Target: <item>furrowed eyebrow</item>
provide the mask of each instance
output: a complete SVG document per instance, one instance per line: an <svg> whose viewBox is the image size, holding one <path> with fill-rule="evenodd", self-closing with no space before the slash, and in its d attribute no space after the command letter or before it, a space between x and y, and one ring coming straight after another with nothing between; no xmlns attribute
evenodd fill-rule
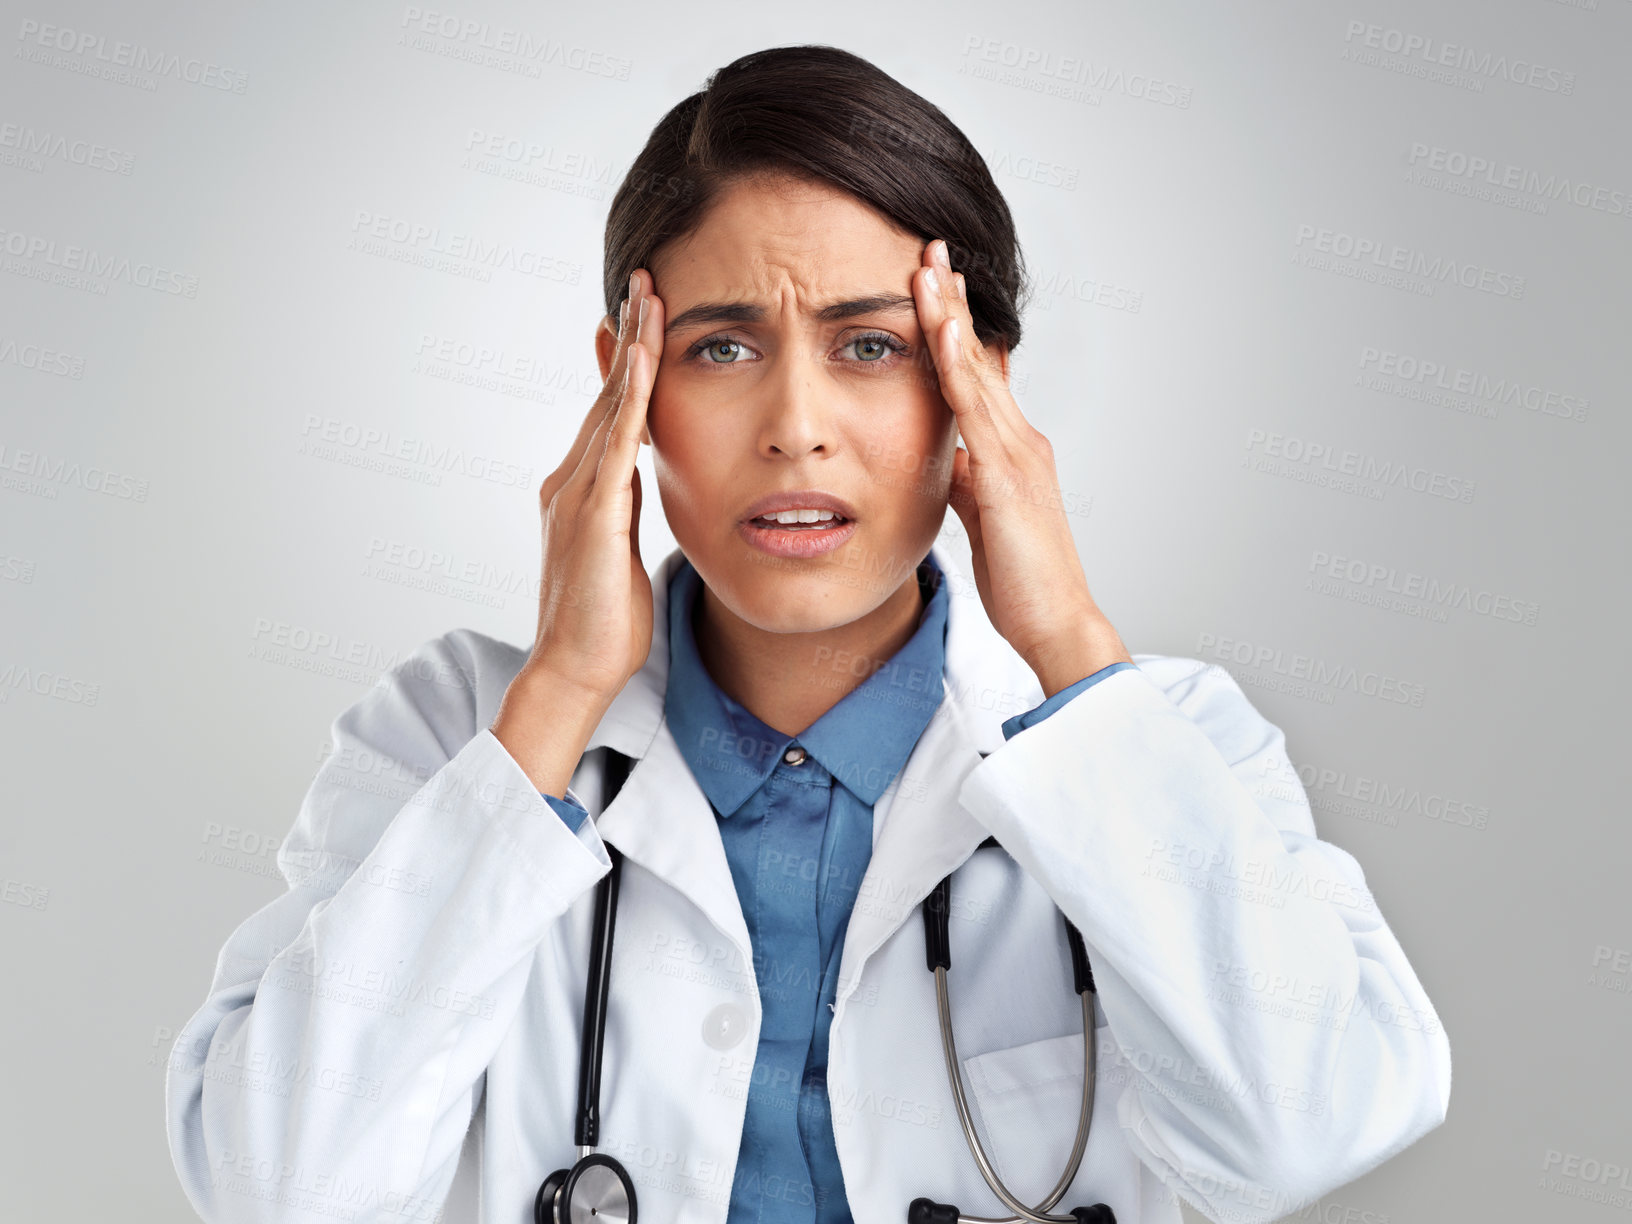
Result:
<svg viewBox="0 0 1632 1224"><path fill-rule="evenodd" d="M666 327L665 335L693 326L725 322L758 322L764 319L766 312L763 306L747 302L705 302L691 307L675 316ZM816 316L820 321L835 321L875 313L903 313L916 311L914 299L909 295L894 293L879 293L833 303L818 309Z"/></svg>

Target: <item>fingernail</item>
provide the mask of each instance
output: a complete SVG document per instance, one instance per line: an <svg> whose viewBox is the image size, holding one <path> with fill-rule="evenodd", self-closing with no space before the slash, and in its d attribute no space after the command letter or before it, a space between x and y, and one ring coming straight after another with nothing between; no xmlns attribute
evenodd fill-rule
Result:
<svg viewBox="0 0 1632 1224"><path fill-rule="evenodd" d="M619 311L619 333L621 336L627 326L627 322L629 303L629 299L625 298L620 304Z"/></svg>
<svg viewBox="0 0 1632 1224"><path fill-rule="evenodd" d="M639 280L638 271L631 273L629 284L629 296L632 298L638 294L639 290Z"/></svg>
<svg viewBox="0 0 1632 1224"><path fill-rule="evenodd" d="M939 248L937 255L939 261L943 267L950 269L949 248L945 240L938 240Z"/></svg>
<svg viewBox="0 0 1632 1224"><path fill-rule="evenodd" d="M927 286L932 293L939 293L939 279L934 267L929 267L925 274L925 282Z"/></svg>
<svg viewBox="0 0 1632 1224"><path fill-rule="evenodd" d="M953 279L953 288L954 296L960 300L964 298L964 276L960 273L955 273Z"/></svg>
<svg viewBox="0 0 1632 1224"><path fill-rule="evenodd" d="M649 300L643 297L640 303L636 331L637 338L643 326L648 310Z"/></svg>

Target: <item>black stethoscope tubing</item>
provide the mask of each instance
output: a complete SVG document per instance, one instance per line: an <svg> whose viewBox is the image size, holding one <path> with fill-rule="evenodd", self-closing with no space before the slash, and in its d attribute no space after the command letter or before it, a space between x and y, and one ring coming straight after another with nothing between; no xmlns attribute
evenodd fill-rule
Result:
<svg viewBox="0 0 1632 1224"><path fill-rule="evenodd" d="M599 1100L615 921L623 856L613 845L606 845L612 869L598 882L592 926L588 980L584 999L575 1141L580 1153L572 1169L557 1169L543 1180L534 1201L534 1224L637 1224L637 1201L633 1181L624 1166L612 1156L592 1151L599 1141ZM951 964L949 926L951 875L946 876L922 903L926 937L926 959L942 990ZM1071 956L1074 992L1084 999L1084 1018L1092 1037L1094 981L1085 943L1074 925L1064 919ZM956 1224L964 1218L957 1207L920 1197L908 1205L909 1224ZM608 746L603 811L617 794L631 769L631 759ZM1104 1204L1074 1208L1069 1215L1079 1224L1115 1224L1115 1214ZM1092 1099L1090 1079L1085 1087L1085 1114ZM1001 847L994 837L988 837L978 848ZM1093 1067L1087 1065L1084 1076L1092 1076ZM1075 1159L1081 1159L1080 1135Z"/></svg>
<svg viewBox="0 0 1632 1224"><path fill-rule="evenodd" d="M623 854L607 843L611 869L598 883L592 924L590 958L581 1029L580 1067L575 1139L579 1157L571 1169L556 1170L543 1180L534 1202L534 1224L582 1224L592 1220L604 1224L637 1224L637 1200L633 1181L624 1166L612 1156L592 1151L599 1141L599 1097L616 912ZM608 747L605 808L621 787L632 764L627 756Z"/></svg>

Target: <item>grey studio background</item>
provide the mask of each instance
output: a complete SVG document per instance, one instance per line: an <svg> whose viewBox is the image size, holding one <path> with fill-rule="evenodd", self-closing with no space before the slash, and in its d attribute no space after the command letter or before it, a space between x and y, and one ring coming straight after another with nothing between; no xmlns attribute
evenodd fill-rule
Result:
<svg viewBox="0 0 1632 1224"><path fill-rule="evenodd" d="M232 929L284 888L274 859L342 711L415 645L458 625L527 644L536 625L537 493L600 388L592 349L606 203L652 125L717 66L760 46L828 41L865 55L946 110L980 148L1015 212L1036 287L1013 377L1021 408L1051 439L1091 588L1132 651L1196 657L1226 667L1286 739L1321 835L1353 853L1450 1032L1455 1074L1448 1123L1389 1163L1299 1214L1318 1221L1613 1220L1631 1203L1632 923L1626 898L1626 394L1632 230L1632 3L1622 0L1311 4L949 4L800 12L725 5L124 5L3 1L0 82L0 734L6 753L0 927L5 956L3 1213L7 1219L193 1219L165 1148L163 1063ZM671 548L646 450L643 554L651 567ZM530 59L490 51L506 31L539 48ZM470 1187L456 1184L446 1219L474 1219Z"/></svg>

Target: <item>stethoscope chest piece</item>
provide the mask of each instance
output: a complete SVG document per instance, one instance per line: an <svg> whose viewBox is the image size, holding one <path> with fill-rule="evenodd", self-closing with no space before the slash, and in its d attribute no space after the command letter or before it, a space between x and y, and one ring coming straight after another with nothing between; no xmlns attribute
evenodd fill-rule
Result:
<svg viewBox="0 0 1632 1224"><path fill-rule="evenodd" d="M534 1224L636 1224L636 1198L627 1173L619 1162L606 1154L592 1153L583 1157L569 1170L558 1170L549 1175L542 1184L535 1201Z"/></svg>
<svg viewBox="0 0 1632 1224"><path fill-rule="evenodd" d="M568 1171L564 1169L551 1173L541 1185L535 1200L534 1211L534 1224L555 1224L555 1205Z"/></svg>

